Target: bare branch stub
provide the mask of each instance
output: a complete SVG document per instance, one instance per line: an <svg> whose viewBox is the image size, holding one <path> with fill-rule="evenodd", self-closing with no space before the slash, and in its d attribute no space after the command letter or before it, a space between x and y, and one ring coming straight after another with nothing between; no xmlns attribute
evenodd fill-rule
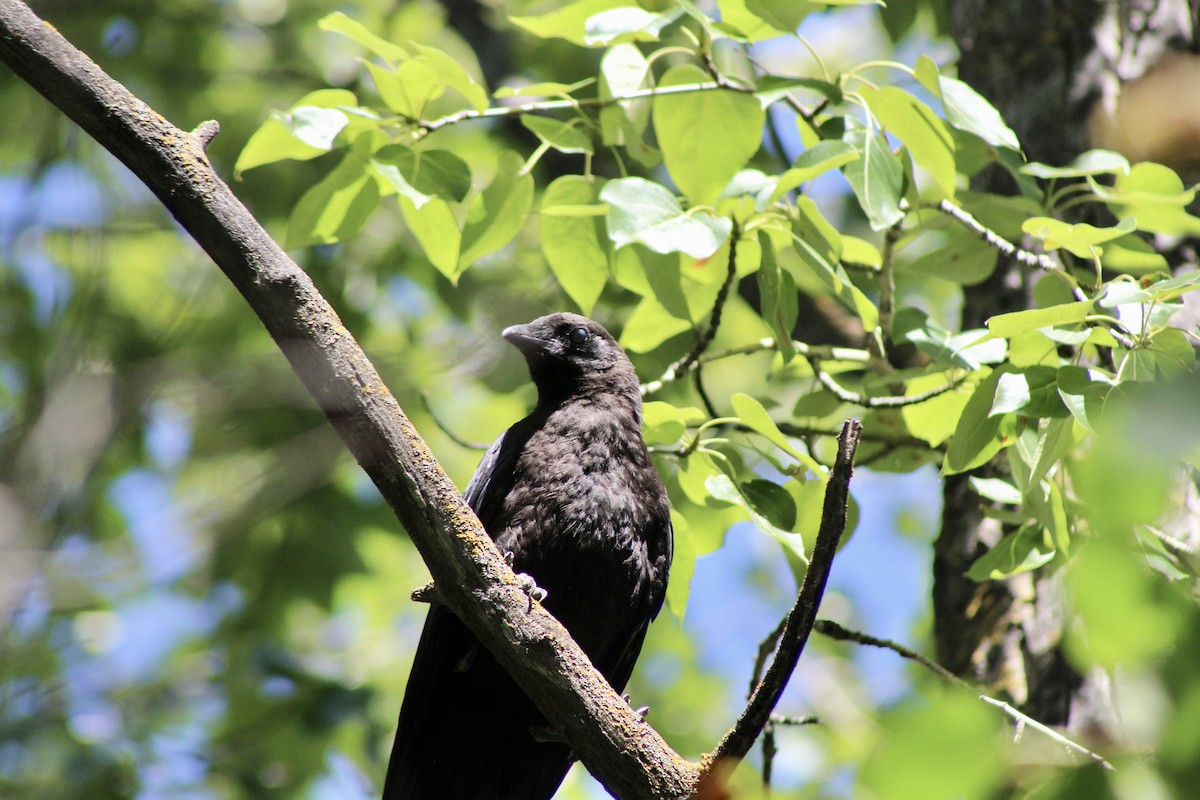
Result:
<svg viewBox="0 0 1200 800"><path fill-rule="evenodd" d="M850 478L863 425L856 420L847 420L843 425L836 459L827 484L820 528L798 597L786 619L775 656L764 677L755 688L747 705L738 720L703 763L702 786L725 770L729 763L742 760L763 731L795 667L813 626L838 544L845 530Z"/></svg>

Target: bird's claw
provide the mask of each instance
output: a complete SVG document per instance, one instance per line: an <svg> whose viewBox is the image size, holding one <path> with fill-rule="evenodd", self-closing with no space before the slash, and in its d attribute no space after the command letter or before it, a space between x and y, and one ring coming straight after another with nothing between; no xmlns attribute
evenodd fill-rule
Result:
<svg viewBox="0 0 1200 800"><path fill-rule="evenodd" d="M644 720L647 718L650 707L647 705L633 708L634 712ZM632 707L631 695L625 694L621 697L626 703Z"/></svg>
<svg viewBox="0 0 1200 800"><path fill-rule="evenodd" d="M413 590L410 596L412 601L422 603L433 603L436 589L434 582L432 581L419 588Z"/></svg>
<svg viewBox="0 0 1200 800"><path fill-rule="evenodd" d="M548 595L548 591L538 585L533 577L526 573L517 573L516 576L521 589L529 597L529 602L527 611L532 609L532 604L534 600L541 602L545 600Z"/></svg>

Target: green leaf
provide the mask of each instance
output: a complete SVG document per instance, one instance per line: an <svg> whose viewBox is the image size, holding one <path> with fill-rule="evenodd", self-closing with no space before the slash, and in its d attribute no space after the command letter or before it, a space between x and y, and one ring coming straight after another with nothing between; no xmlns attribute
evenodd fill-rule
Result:
<svg viewBox="0 0 1200 800"><path fill-rule="evenodd" d="M804 0L745 0L746 11L764 21L773 28L786 33L794 33L804 19L811 13L821 10L822 5Z"/></svg>
<svg viewBox="0 0 1200 800"><path fill-rule="evenodd" d="M793 189L829 171L843 166L861 157L859 151L847 142L832 140L825 140L805 150L796 160L792 167L779 176L771 193L763 208L772 205Z"/></svg>
<svg viewBox="0 0 1200 800"><path fill-rule="evenodd" d="M1079 626L1070 626L1067 640L1068 652L1077 667L1085 669L1098 665L1106 669L1119 667L1136 669L1147 663L1152 663L1177 646L1184 628L1193 618L1183 612L1184 604L1163 602L1160 579L1145 569L1132 545L1132 538L1109 536L1093 536L1078 551L1066 576L1073 607L1078 614Z"/></svg>
<svg viewBox="0 0 1200 800"><path fill-rule="evenodd" d="M1069 365L1058 368L1057 388L1062 401L1075 419L1085 429L1094 433L1096 421L1112 386L1111 379L1094 370L1079 366Z"/></svg>
<svg viewBox="0 0 1200 800"><path fill-rule="evenodd" d="M721 22L715 27L741 40L751 42L760 41L786 35L792 31L779 29L760 16L747 9L747 0L718 0L717 4L720 14Z"/></svg>
<svg viewBox="0 0 1200 800"><path fill-rule="evenodd" d="M1018 505L1022 502L1022 493L1009 482L995 478L984 478L973 476L968 479L971 486L981 497L1001 504Z"/></svg>
<svg viewBox="0 0 1200 800"><path fill-rule="evenodd" d="M929 56L920 56L916 66L916 77L930 91L941 98L947 121L956 128L973 134L992 146L1019 150L1020 146L1016 135L1006 124L999 113L989 102L968 85L957 79L941 75L935 63Z"/></svg>
<svg viewBox="0 0 1200 800"><path fill-rule="evenodd" d="M496 90L492 95L496 98L568 96L578 90L596 82L596 78L587 78L571 84L566 84L555 82L538 82L513 86L504 86Z"/></svg>
<svg viewBox="0 0 1200 800"><path fill-rule="evenodd" d="M593 217L571 216L550 216L542 214L540 221L539 234L543 250L551 269L562 288L584 314L589 314L607 282L609 270L605 236L598 220ZM553 206L596 203L598 199L595 182L583 176L575 175L564 175L552 182L545 190L541 204L543 210Z"/></svg>
<svg viewBox="0 0 1200 800"><path fill-rule="evenodd" d="M666 595L667 605L676 618L683 619L690 591L691 578L694 572L695 562L700 553L688 520L673 507L670 511L674 542L671 569L673 579L669 582Z"/></svg>
<svg viewBox="0 0 1200 800"><path fill-rule="evenodd" d="M696 259L707 258L717 251L732 231L732 221L705 210L686 215L675 197L661 185L639 178L627 178L608 182L599 196L609 207L607 219L609 237L619 248L638 241L658 253L682 252Z"/></svg>
<svg viewBox="0 0 1200 800"><path fill-rule="evenodd" d="M496 178L473 202L462 232L462 247L458 268L460 272L483 256L499 249L509 243L522 227L533 203L534 183L531 175L522 173L524 161L513 151L504 151L498 160Z"/></svg>
<svg viewBox="0 0 1200 800"><path fill-rule="evenodd" d="M909 150L916 165L928 172L940 190L940 197L954 197L957 177L954 142L944 122L925 104L909 93L896 87L886 86L880 88L864 87L858 91L871 112L883 128L901 140Z"/></svg>
<svg viewBox="0 0 1200 800"><path fill-rule="evenodd" d="M688 426L703 422L706 416L702 410L694 407L678 407L662 401L647 401L643 407L643 435L648 445L668 445L677 443L685 434Z"/></svg>
<svg viewBox="0 0 1200 800"><path fill-rule="evenodd" d="M460 202L465 198L471 187L471 174L468 166L461 158L447 150L414 151L402 144L386 145L374 154L372 161L375 171L392 184L400 194L409 198L419 208L434 197Z"/></svg>
<svg viewBox="0 0 1200 800"><path fill-rule="evenodd" d="M823 471L812 458L796 449L782 433L759 401L745 393L735 393L731 398L734 412L744 424L803 464L819 474Z"/></svg>
<svg viewBox="0 0 1200 800"><path fill-rule="evenodd" d="M1109 174L1128 174L1130 167L1128 160L1121 154L1105 150L1089 150L1075 158L1071 163L1063 167L1055 167L1037 162L1028 163L1021 168L1021 172L1041 178L1046 179L1073 178Z"/></svg>
<svg viewBox="0 0 1200 800"><path fill-rule="evenodd" d="M756 239L761 252L757 277L763 317L771 326L776 340L776 345L785 364L795 356L795 346L792 336L798 315L798 306L795 283L790 273L780 268L775 257L774 245L766 231L759 229Z"/></svg>
<svg viewBox="0 0 1200 800"><path fill-rule="evenodd" d="M320 19L317 24L319 29L342 34L389 62L397 63L408 58L409 54L407 50L374 34L362 24L340 12L334 12Z"/></svg>
<svg viewBox="0 0 1200 800"><path fill-rule="evenodd" d="M565 121L545 117L524 115L520 118L522 124L547 145L563 153L593 153L594 149L590 135L583 128L584 122L580 117Z"/></svg>
<svg viewBox="0 0 1200 800"><path fill-rule="evenodd" d="M619 341L625 349L637 353L649 352L670 338L691 329L689 320L677 318L652 296L644 297L627 320Z"/></svg>
<svg viewBox="0 0 1200 800"><path fill-rule="evenodd" d="M934 446L940 445L954 434L961 416L974 388L973 384L965 381L954 388L923 402L905 405L899 410L908 432ZM905 382L905 396L914 396L946 385L951 378L941 372L912 378Z"/></svg>
<svg viewBox="0 0 1200 800"><path fill-rule="evenodd" d="M1025 233L1042 240L1046 249L1055 249L1062 248L1079 257L1089 259L1103 251L1098 245L1126 235L1135 229L1135 221L1129 217L1121 220L1116 226L1099 228L1086 223L1069 224L1059 220L1047 217L1031 217L1021 226Z"/></svg>
<svg viewBox="0 0 1200 800"><path fill-rule="evenodd" d="M1166 327L1154 334L1151 340L1149 348L1160 374L1169 379L1181 378L1191 372L1196 362L1195 350L1186 333L1178 328Z"/></svg>
<svg viewBox="0 0 1200 800"><path fill-rule="evenodd" d="M656 96L653 101L653 119L659 145L667 168L676 185L695 205L714 202L729 181L759 149L766 114L753 96L729 90L709 90ZM690 65L680 65L669 70L660 80L660 88L710 82L710 78L701 68Z"/></svg>
<svg viewBox="0 0 1200 800"><path fill-rule="evenodd" d="M401 63L394 69L369 62L364 63L385 105L397 114L414 119L421 117L428 103L442 94L444 87L432 66L425 62L411 59Z"/></svg>
<svg viewBox="0 0 1200 800"><path fill-rule="evenodd" d="M1062 417L1068 414L1058 395L1057 370L1051 366L1035 365L1007 372L1000 376L990 415L1018 412L1031 417Z"/></svg>
<svg viewBox="0 0 1200 800"><path fill-rule="evenodd" d="M1127 280L1110 282L1099 301L1100 307L1109 308L1134 303L1166 303L1200 287L1200 271L1190 271L1171 278L1153 282L1144 287L1139 283Z"/></svg>
<svg viewBox="0 0 1200 800"><path fill-rule="evenodd" d="M486 91L463 67L459 62L443 51L436 48L413 42L410 46L415 50L419 58L429 64L434 70L440 82L459 93L477 111L482 111L487 108L489 103Z"/></svg>
<svg viewBox="0 0 1200 800"><path fill-rule="evenodd" d="M1039 427L1036 447L1029 465L1031 470L1027 481L1031 487L1039 485L1053 467L1067 452L1073 443L1073 420L1065 414L1063 418L1049 419Z"/></svg>
<svg viewBox="0 0 1200 800"><path fill-rule="evenodd" d="M918 697L900 701L880 715L881 730L878 741L867 750L858 768L858 782L845 796L897 800L952 800L993 797L1002 792L1001 787L1009 774L1009 748L997 745L1001 737L1001 716L969 693L956 690L934 691L922 689Z"/></svg>
<svg viewBox="0 0 1200 800"><path fill-rule="evenodd" d="M838 298L858 314L866 330L873 330L878 324L878 309L870 299L852 282L840 263L842 247L842 236L821 214L814 201L809 197L800 197L797 201L797 218L794 224L792 242L802 260L812 268L814 273L830 290Z"/></svg>
<svg viewBox="0 0 1200 800"><path fill-rule="evenodd" d="M357 234L378 204L380 196L379 187L371 170L365 152L370 146L369 137L361 137L334 170L302 195L291 214L285 241L287 249L337 242Z"/></svg>
<svg viewBox="0 0 1200 800"><path fill-rule="evenodd" d="M597 13L586 20L584 42L587 46L606 46L614 44L634 42L657 41L663 29L684 15L683 9L679 8L656 14L637 6L626 5Z"/></svg>
<svg viewBox="0 0 1200 800"><path fill-rule="evenodd" d="M448 203L440 198L432 198L418 208L409 197L401 195L399 199L402 213L408 226L422 246L428 259L449 280L456 283L460 271L458 267L462 233Z"/></svg>
<svg viewBox="0 0 1200 800"><path fill-rule="evenodd" d="M998 257L997 250L966 229L957 226L946 230L944 243L940 246L921 253L912 262L900 262L896 272L935 277L969 286L976 285L987 279L993 273Z"/></svg>
<svg viewBox="0 0 1200 800"><path fill-rule="evenodd" d="M586 25L588 20L598 14L611 9L630 6L630 0L578 0L546 14L538 16L510 16L509 21L532 34L541 38L561 38L583 46L588 46Z"/></svg>
<svg viewBox="0 0 1200 800"><path fill-rule="evenodd" d="M337 136L347 127L349 120L339 106L352 107L357 106L357 100L353 93L340 89L326 89L307 94L287 111L274 113L250 138L240 154L235 165L235 177L251 168L287 159L302 160L312 159L333 149Z"/></svg>
<svg viewBox="0 0 1200 800"><path fill-rule="evenodd" d="M1138 230L1177 236L1200 236L1200 219L1187 212L1186 208L1194 199L1198 188L1185 189L1178 175L1168 167L1150 162L1134 164L1126 175L1118 175L1111 189L1095 181L1090 182L1093 190L1100 199L1115 206L1118 215L1135 217Z"/></svg>
<svg viewBox="0 0 1200 800"><path fill-rule="evenodd" d="M991 415L999 380L1004 373L1004 369L997 369L978 385L965 406L954 434L949 443L942 470L942 475L951 475L966 471L989 461L1007 442L1002 442L999 436L1003 417Z"/></svg>
<svg viewBox="0 0 1200 800"><path fill-rule="evenodd" d="M986 323L991 335L1004 338L1008 338L1016 334L1041 328L1082 322L1093 310L1093 301L1080 301L1071 303L998 315L991 318Z"/></svg>
<svg viewBox="0 0 1200 800"><path fill-rule="evenodd" d="M891 151L884 136L878 132L870 130L855 121L852 125L849 119L843 141L854 147L861 157L845 165L842 170L868 219L873 230L884 230L903 218L904 214L900 207L904 189L904 171L899 160Z"/></svg>
<svg viewBox="0 0 1200 800"><path fill-rule="evenodd" d="M653 86L653 74L648 61L638 48L630 43L610 47L600 62L600 98L621 96ZM650 97L607 105L599 113L602 141L607 146L626 146L640 161L648 148L643 139L643 135L649 123L652 108Z"/></svg>
<svg viewBox="0 0 1200 800"><path fill-rule="evenodd" d="M979 582L990 580L1001 580L1036 569L1053 560L1056 551L1046 545L1044 529L1038 523L1027 523L1004 537L986 553L974 562L966 574L969 579Z"/></svg>
<svg viewBox="0 0 1200 800"><path fill-rule="evenodd" d="M839 85L821 79L801 77L772 75L768 74L759 78L754 94L764 109L799 89L815 92L827 100L830 105L840 105L844 100L844 93Z"/></svg>
<svg viewBox="0 0 1200 800"><path fill-rule="evenodd" d="M747 511L751 520L760 530L776 539L784 546L784 550L794 574L799 581L808 562L802 535L787 530L777 525L760 511L756 504L764 510L777 515L786 513L785 509L779 507L783 502L781 495L787 495L786 491L776 485L777 492L768 493L760 484L770 482L757 480L737 484L726 474L709 476L705 484L713 498L742 507ZM794 521L796 509L789 494L786 501L792 504L791 513Z"/></svg>

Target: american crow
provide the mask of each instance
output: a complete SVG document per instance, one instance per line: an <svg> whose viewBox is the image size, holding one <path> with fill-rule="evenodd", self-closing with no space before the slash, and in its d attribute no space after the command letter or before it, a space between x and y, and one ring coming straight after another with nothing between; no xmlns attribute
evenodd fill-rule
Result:
<svg viewBox="0 0 1200 800"><path fill-rule="evenodd" d="M623 690L641 648L648 625L662 607L672 555L672 533L667 496L642 439L639 385L631 362L610 334L596 322L575 314L557 313L505 329L502 335L523 353L538 391L538 404L529 416L512 426L489 448L464 496L502 552L511 552L513 569L530 575L548 594L543 605L562 623L617 692ZM535 740L534 730L546 728L546 720L468 629L448 609L434 604L428 613L406 690L383 795L384 800L549 800L563 779L572 759L567 744Z"/></svg>

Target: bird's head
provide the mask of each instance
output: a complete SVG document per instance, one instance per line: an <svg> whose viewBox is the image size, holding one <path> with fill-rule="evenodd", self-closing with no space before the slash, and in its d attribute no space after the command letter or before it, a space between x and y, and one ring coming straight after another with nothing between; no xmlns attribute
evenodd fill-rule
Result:
<svg viewBox="0 0 1200 800"><path fill-rule="evenodd" d="M503 331L502 336L519 349L525 358L542 402L553 401L572 394L613 390L636 393L638 385L636 375L628 358L620 346L604 327L592 320L576 314L563 312L540 317L527 324L510 326Z"/></svg>

